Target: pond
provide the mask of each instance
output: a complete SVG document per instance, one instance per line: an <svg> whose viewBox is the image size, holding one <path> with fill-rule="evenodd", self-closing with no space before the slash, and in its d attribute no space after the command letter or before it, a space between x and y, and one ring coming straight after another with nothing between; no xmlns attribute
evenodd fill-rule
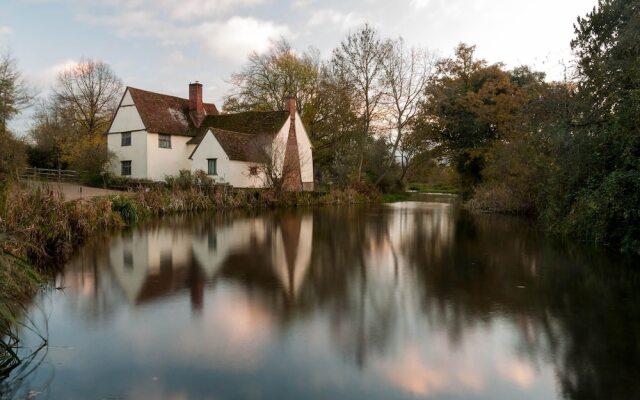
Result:
<svg viewBox="0 0 640 400"><path fill-rule="evenodd" d="M386 205L245 213L207 214L170 217L86 244L58 275L50 289L39 295L28 308L27 321L49 344L32 362L32 370L21 379L5 380L4 397L47 399L417 399L640 399L640 276L633 261L596 248L567 243L541 234L529 220L501 216L473 215L459 209L451 197ZM41 337L23 328L24 351L39 346Z"/></svg>

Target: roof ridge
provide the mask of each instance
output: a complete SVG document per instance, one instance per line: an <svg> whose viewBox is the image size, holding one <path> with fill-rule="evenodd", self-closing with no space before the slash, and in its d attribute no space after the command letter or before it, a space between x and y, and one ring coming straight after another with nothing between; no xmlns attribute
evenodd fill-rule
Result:
<svg viewBox="0 0 640 400"><path fill-rule="evenodd" d="M189 99L184 97L182 97L156 92L151 91L134 87L130 86L127 86L126 89L132 89L138 91L160 96L173 98L178 100L189 101ZM216 106L215 105L214 103L209 103L203 102L203 104L212 105ZM217 115L215 114L208 114L211 115Z"/></svg>

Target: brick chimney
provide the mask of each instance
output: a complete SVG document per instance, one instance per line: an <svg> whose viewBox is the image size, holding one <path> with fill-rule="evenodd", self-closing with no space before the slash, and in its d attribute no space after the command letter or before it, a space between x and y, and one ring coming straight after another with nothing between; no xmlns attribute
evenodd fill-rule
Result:
<svg viewBox="0 0 640 400"><path fill-rule="evenodd" d="M295 119L296 107L296 102L295 97L291 96L285 98L285 102L284 107L286 111L289 111L291 119L293 120Z"/></svg>
<svg viewBox="0 0 640 400"><path fill-rule="evenodd" d="M285 110L289 111L290 119L290 125L286 143L284 159L284 180L283 189L290 191L298 191L303 190L301 174L301 169L297 139L297 134L295 126L296 102L294 97L289 97L285 99Z"/></svg>
<svg viewBox="0 0 640 400"><path fill-rule="evenodd" d="M203 85L197 81L194 83L189 83L189 112L192 119L197 127L201 124L205 116L205 112L203 104L203 96L202 91Z"/></svg>

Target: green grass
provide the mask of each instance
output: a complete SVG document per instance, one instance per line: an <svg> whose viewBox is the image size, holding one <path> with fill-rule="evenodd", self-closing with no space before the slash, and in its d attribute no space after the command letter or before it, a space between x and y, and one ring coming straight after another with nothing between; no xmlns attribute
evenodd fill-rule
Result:
<svg viewBox="0 0 640 400"><path fill-rule="evenodd" d="M439 184L431 185L423 183L410 183L407 188L410 190L414 190L420 193L446 194L459 194L459 189L452 185Z"/></svg>
<svg viewBox="0 0 640 400"><path fill-rule="evenodd" d="M410 199L412 194L404 192L399 192L401 193L387 193L382 195L382 201L385 203L389 203L406 201Z"/></svg>

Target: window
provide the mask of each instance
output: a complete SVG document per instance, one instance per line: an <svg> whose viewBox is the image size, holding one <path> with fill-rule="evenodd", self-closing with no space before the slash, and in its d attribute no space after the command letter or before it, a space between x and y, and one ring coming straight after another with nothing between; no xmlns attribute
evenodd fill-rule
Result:
<svg viewBox="0 0 640 400"><path fill-rule="evenodd" d="M258 167L256 166L251 166L249 169L250 174L251 176L255 176L258 175Z"/></svg>
<svg viewBox="0 0 640 400"><path fill-rule="evenodd" d="M121 161L121 175L124 176L130 176L131 174L131 166L132 162L130 161Z"/></svg>
<svg viewBox="0 0 640 400"><path fill-rule="evenodd" d="M208 237L208 246L209 250L217 251L217 236L216 232L209 232Z"/></svg>
<svg viewBox="0 0 640 400"><path fill-rule="evenodd" d="M161 273L164 273L171 272L173 267L172 258L172 253L170 249L169 251L165 251L160 254L160 263L159 268Z"/></svg>
<svg viewBox="0 0 640 400"><path fill-rule="evenodd" d="M124 261L124 265L125 269L129 270L133 269L133 256L131 250L125 250L123 256Z"/></svg>
<svg viewBox="0 0 640 400"><path fill-rule="evenodd" d="M171 136L166 134L160 134L159 137L159 147L161 148L165 148L170 149L171 147Z"/></svg>
<svg viewBox="0 0 640 400"><path fill-rule="evenodd" d="M121 146L131 146L131 132L123 132L121 135Z"/></svg>
<svg viewBox="0 0 640 400"><path fill-rule="evenodd" d="M208 175L217 175L217 159L207 159L208 165Z"/></svg>

